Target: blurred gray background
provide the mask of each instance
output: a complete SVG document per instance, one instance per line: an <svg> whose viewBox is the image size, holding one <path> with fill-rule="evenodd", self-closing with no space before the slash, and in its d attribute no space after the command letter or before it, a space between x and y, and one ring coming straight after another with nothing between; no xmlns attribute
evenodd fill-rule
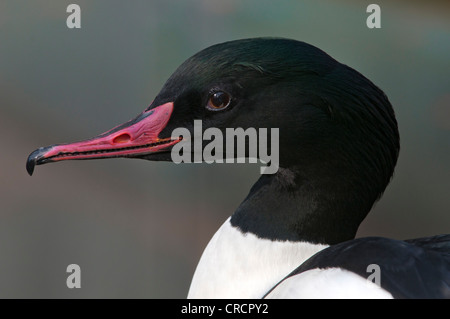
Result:
<svg viewBox="0 0 450 319"><path fill-rule="evenodd" d="M30 152L41 146L84 139L98 134L135 116L149 105L171 73L188 57L209 45L233 39L262 36L281 36L305 41L319 47L341 62L356 68L385 91L395 108L400 128L402 149L394 178L384 196L361 226L358 236L378 235L401 239L450 232L450 2L443 1L376 1L381 7L381 29L367 29L366 24L368 1L275 1L263 0L241 1L204 0L174 1L0 0L0 298L185 298L197 262L210 237L246 196L259 174L259 165L193 164L180 165L123 159L67 162L37 167L33 178L26 175L25 162ZM81 29L68 29L66 7L73 2L81 6ZM81 266L81 289L68 289L66 267L73 262Z"/></svg>

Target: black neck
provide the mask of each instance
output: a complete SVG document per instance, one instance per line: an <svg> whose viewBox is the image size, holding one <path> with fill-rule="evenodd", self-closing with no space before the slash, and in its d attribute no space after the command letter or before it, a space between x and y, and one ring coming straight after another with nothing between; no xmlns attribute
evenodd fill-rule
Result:
<svg viewBox="0 0 450 319"><path fill-rule="evenodd" d="M360 224L367 214L373 204L374 200L366 198L348 176L331 176L319 170L302 170L280 168L275 175L263 175L252 188L249 194L233 215L231 219L231 224L244 232L251 232L262 238L285 241L303 241L321 244L334 244L354 238Z"/></svg>

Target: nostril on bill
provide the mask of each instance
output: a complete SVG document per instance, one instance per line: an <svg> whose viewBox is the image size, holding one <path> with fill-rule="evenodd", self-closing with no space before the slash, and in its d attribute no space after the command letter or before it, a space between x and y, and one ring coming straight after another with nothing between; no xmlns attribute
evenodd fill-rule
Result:
<svg viewBox="0 0 450 319"><path fill-rule="evenodd" d="M131 136L127 133L124 133L117 136L113 139L113 143L116 144L125 143L130 141L131 140Z"/></svg>

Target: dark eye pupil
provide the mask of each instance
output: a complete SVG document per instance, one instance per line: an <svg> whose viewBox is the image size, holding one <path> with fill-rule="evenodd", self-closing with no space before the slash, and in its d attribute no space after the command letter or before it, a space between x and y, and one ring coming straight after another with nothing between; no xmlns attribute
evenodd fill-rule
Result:
<svg viewBox="0 0 450 319"><path fill-rule="evenodd" d="M228 95L229 94L227 94L223 92L215 92L211 97L211 102L213 106L217 108L224 107L228 105L230 99Z"/></svg>

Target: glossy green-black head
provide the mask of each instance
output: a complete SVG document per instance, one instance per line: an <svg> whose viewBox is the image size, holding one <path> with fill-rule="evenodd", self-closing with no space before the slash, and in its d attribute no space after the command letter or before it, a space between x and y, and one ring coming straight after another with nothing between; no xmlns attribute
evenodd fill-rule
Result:
<svg viewBox="0 0 450 319"><path fill-rule="evenodd" d="M168 80L150 107L173 101L174 105L173 121L168 122L166 133L180 126L192 129L193 119L203 119L203 128L214 127L222 128L231 127L280 128L280 167L301 166L305 169L310 166L329 167L345 174L365 175L365 181L377 182L379 195L392 177L399 150L399 136L394 112L385 94L369 80L356 71L338 62L320 49L303 42L278 38L258 38L233 41L214 45L199 52L184 62Z"/></svg>
<svg viewBox="0 0 450 319"><path fill-rule="evenodd" d="M399 151L399 137L394 113L388 100L381 90L358 72L338 62L316 47L299 41L275 38L255 38L221 43L202 50L184 62L167 81L151 105L138 117L94 138L76 143L55 145L38 149L29 156L26 169L31 174L36 164L72 159L93 159L113 157L137 157L152 160L171 160L170 150L180 139L170 137L174 128L185 127L193 133L193 120L203 120L203 130L214 126L224 132L226 128L280 128L279 151L280 167L313 172L318 178L332 175L336 181L342 178L355 185L370 185L370 197L375 198L381 194L391 178Z"/></svg>

